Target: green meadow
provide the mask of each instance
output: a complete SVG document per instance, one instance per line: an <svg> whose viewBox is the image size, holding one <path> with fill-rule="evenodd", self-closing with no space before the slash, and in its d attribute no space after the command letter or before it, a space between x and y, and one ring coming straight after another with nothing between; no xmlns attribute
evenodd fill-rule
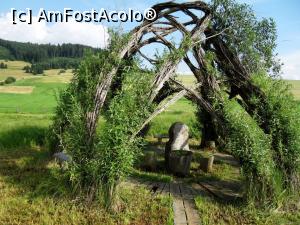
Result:
<svg viewBox="0 0 300 225"><path fill-rule="evenodd" d="M62 74L58 75L59 70L46 70L44 75L34 76L31 74L27 74L21 69L27 64L19 61L17 62L4 62L8 64L8 69L0 70L0 80L3 80L9 76L17 77L17 81L13 84L7 85L4 88L14 93L8 93L0 88L0 113L11 114L16 114L17 117L21 117L25 114L30 114L34 115L41 114L50 117L54 112L57 101L57 97L60 90L66 88L68 82L72 76L71 71L69 70ZM194 136L197 136L192 125L195 120L194 114L195 108L187 99L181 99L156 118L152 123L149 135L162 134L166 134L168 130L169 125L179 120L185 122L191 127L191 131ZM192 76L179 76L179 80L180 80L193 87L194 82L195 82ZM32 93L19 93L19 90L15 87L32 87Z"/></svg>
<svg viewBox="0 0 300 225"><path fill-rule="evenodd" d="M154 198L143 189L133 190L124 186L120 192L124 209L117 215L110 215L105 213L104 209L99 209L96 205L86 210L85 205L76 204L64 176L59 169L51 160L51 156L45 147L44 138L55 110L57 94L66 87L72 76L71 70L59 75L59 70L47 70L44 75L35 76L25 73L22 69L26 63L25 62L7 62L8 69L0 69L0 81L10 76L17 78L17 82L0 87L0 217L1 224L171 224L172 211L170 211L171 198L161 196ZM244 220L245 210L235 205L225 207L211 200L199 197L195 200L200 213L203 217L204 224L211 224L217 222L221 216L225 223L239 224L240 221L261 223L280 224L282 218L269 215L263 221L259 220L265 215L256 216L256 212L248 212ZM195 128L195 106L186 99L181 99L152 121L149 133L150 138L157 134L167 134L169 126L174 122L181 121L187 124L190 128L191 133L194 138L199 139L200 135ZM300 101L300 81L288 81L292 87L292 91L296 98ZM169 179L156 174L141 174L137 171L138 176L152 180ZM192 87L195 82L192 76L182 75L177 78ZM300 215L296 213L288 218L284 218L283 222L298 221ZM224 177L228 176L225 165L221 164L216 166ZM25 87L27 93L20 91Z"/></svg>
<svg viewBox="0 0 300 225"><path fill-rule="evenodd" d="M47 70L43 76L34 76L26 73L22 70L26 63L13 61L4 63L8 64L8 69L0 70L0 82L10 76L15 77L18 81L8 85L0 86L0 214L0 224L122 224L171 224L172 215L170 210L171 202L170 197L158 196L153 198L149 192L142 188L135 189L121 185L119 193L120 197L118 214L109 214L102 208L95 204L87 208L80 200L75 198L70 188L70 184L58 166L53 160L46 147L45 136L55 111L57 94L66 87L72 76L71 69L59 75L59 70Z"/></svg>
<svg viewBox="0 0 300 225"><path fill-rule="evenodd" d="M3 86L4 90L0 88L0 107L1 119L4 115L11 114L19 118L32 115L34 119L36 115L42 115L50 119L54 112L57 102L57 98L59 91L67 87L67 84L72 77L72 73L69 69L64 74L59 74L59 70L46 70L44 75L34 76L31 74L26 74L22 69L27 63L19 61L10 61L4 63L8 64L8 69L0 69L0 81L5 79L10 76L16 77L17 81L15 83ZM192 136L199 136L199 135L194 128L195 120L194 111L195 113L195 106L189 101L183 98L173 105L172 105L164 112L153 120L151 126L149 133L149 135L153 136L157 134L166 134L170 125L171 124L179 120L189 125L191 130ZM300 100L300 81L288 81L291 86L291 90L297 100ZM180 75L177 79L192 87L195 83L195 80L193 76L185 75ZM19 93L20 87L22 91L22 87L26 87L32 90L30 93ZM32 120L28 117L27 121Z"/></svg>

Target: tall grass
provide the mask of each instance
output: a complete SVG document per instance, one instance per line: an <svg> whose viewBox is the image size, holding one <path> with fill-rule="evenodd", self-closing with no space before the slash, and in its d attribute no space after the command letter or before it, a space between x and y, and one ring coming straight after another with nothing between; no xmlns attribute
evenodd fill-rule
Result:
<svg viewBox="0 0 300 225"><path fill-rule="evenodd" d="M171 200L167 197L157 197L153 198L150 193L142 189L137 188L133 189L123 186L119 190L117 214L109 214L98 204L93 204L89 207L77 196L72 193L69 182L65 175L53 161L48 151L44 145L44 132L51 122L51 117L46 115L10 114L6 114L0 113L0 220L0 224L82 224L134 224L138 225L155 224L165 224L170 217L170 208Z"/></svg>

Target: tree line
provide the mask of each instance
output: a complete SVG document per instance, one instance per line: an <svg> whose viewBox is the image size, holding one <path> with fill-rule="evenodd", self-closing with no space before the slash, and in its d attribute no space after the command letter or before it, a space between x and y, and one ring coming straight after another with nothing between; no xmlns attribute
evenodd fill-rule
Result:
<svg viewBox="0 0 300 225"><path fill-rule="evenodd" d="M35 63L47 60L50 58L60 57L73 58L83 58L84 52L88 49L92 51L97 51L94 48L78 44L66 44L58 45L46 44L42 44L24 43L0 39L0 46L4 47L10 51L10 60L20 60L32 63Z"/></svg>
<svg viewBox="0 0 300 225"><path fill-rule="evenodd" d="M62 68L67 69L72 68L76 68L84 55L86 51L90 51L94 53L101 50L94 48L78 44L63 44L59 45L45 44L23 43L19 42L0 39L0 51L4 50L10 54L0 54L0 59L2 58L8 60L18 60L28 62L33 66L24 68L25 71L35 74L41 74L44 70Z"/></svg>
<svg viewBox="0 0 300 225"><path fill-rule="evenodd" d="M26 71L26 73L31 73L35 75L39 74L43 74L44 70L55 69L76 69L80 63L81 59L82 58L70 58L62 57L58 57L56 58L52 58L42 62L35 63L30 66L26 66L22 69Z"/></svg>

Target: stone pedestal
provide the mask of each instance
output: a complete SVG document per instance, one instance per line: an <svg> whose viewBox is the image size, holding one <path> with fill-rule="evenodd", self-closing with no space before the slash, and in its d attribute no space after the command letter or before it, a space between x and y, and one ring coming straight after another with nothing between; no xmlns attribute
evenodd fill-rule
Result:
<svg viewBox="0 0 300 225"><path fill-rule="evenodd" d="M169 156L169 166L170 172L171 172L176 175L183 176L185 176L189 174L190 170L190 166L192 159L192 155L194 154L190 151L180 150L174 150L176 151L172 151Z"/></svg>
<svg viewBox="0 0 300 225"><path fill-rule="evenodd" d="M200 166L199 168L205 172L211 172L212 170L213 165L214 157L212 154L211 156L207 156L200 158L199 164L200 162Z"/></svg>

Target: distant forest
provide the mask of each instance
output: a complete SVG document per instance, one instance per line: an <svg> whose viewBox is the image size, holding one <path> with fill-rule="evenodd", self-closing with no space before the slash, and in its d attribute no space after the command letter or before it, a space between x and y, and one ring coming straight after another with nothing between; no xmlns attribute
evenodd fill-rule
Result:
<svg viewBox="0 0 300 225"><path fill-rule="evenodd" d="M26 71L35 74L42 74L44 70L51 69L59 69L57 68L71 69L69 68L75 69L78 65L85 52L88 50L94 52L101 50L86 46L77 44L64 44L60 45L42 44L24 43L0 39L0 59L9 60L18 60L28 62L32 64L30 68L26 68Z"/></svg>

